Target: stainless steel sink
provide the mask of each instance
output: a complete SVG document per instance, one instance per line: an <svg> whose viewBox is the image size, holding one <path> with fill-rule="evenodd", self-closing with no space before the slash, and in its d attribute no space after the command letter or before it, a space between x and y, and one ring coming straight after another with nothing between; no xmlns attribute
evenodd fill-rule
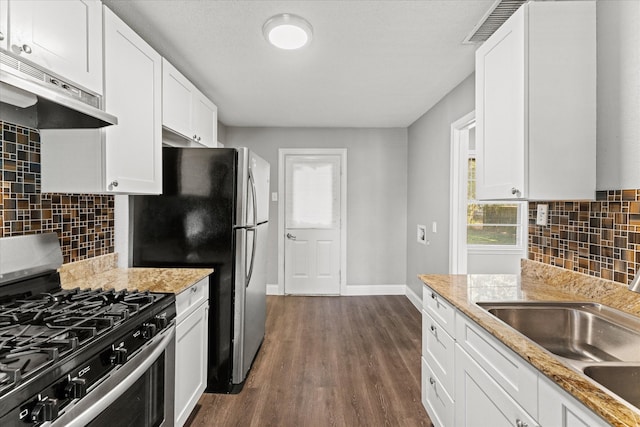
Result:
<svg viewBox="0 0 640 427"><path fill-rule="evenodd" d="M640 362L640 320L617 310L596 303L532 302L517 302L515 303L477 303L481 307L544 348L557 355L572 360L587 362L615 361Z"/></svg>
<svg viewBox="0 0 640 427"><path fill-rule="evenodd" d="M598 365L594 366L588 366L583 369L584 373L595 381L636 407L640 408L640 365Z"/></svg>
<svg viewBox="0 0 640 427"><path fill-rule="evenodd" d="M551 302L479 302L478 305L537 344L554 354L593 380L636 407L640 408L640 319L610 307L595 303Z"/></svg>

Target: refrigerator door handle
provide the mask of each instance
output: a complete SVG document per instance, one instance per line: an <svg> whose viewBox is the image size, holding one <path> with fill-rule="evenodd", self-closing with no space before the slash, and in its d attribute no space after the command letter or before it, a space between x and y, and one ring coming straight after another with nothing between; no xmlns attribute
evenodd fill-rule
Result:
<svg viewBox="0 0 640 427"><path fill-rule="evenodd" d="M252 172L250 168L248 172L249 181L251 185L252 202L253 212L253 219L251 223L250 224L254 226L256 226L258 217L257 216L257 195L254 177Z"/></svg>
<svg viewBox="0 0 640 427"><path fill-rule="evenodd" d="M255 180L251 169L249 167L248 175L251 186L252 201L253 213L253 219L252 224L254 225L246 229L253 233L253 242L251 254L251 260L249 266L249 270L247 273L245 287L248 287L253 273L255 257L256 250L257 236L257 231L255 228L257 225L257 195L256 191Z"/></svg>
<svg viewBox="0 0 640 427"><path fill-rule="evenodd" d="M249 286L251 278L253 273L257 241L257 229L254 227L247 229L247 232L252 232L253 236L253 241L251 255L251 260L249 266L249 270L247 274L245 286L246 289Z"/></svg>

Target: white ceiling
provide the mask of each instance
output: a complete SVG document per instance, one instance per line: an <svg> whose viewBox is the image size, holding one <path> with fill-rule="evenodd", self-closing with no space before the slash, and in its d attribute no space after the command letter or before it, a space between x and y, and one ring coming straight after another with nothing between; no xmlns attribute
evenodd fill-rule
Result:
<svg viewBox="0 0 640 427"><path fill-rule="evenodd" d="M316 0L312 1L104 0L102 1L183 73L219 107L219 120L227 125L236 126L335 127L407 127L473 71L475 46L461 43L492 5L495 0L333 1ZM262 35L262 26L271 16L284 12L300 15L310 22L314 31L313 42L301 51L282 51L267 44Z"/></svg>

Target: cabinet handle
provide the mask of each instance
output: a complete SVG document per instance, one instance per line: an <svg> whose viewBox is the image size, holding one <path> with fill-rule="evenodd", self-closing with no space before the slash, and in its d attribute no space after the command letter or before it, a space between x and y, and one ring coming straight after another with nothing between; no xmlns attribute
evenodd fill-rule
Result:
<svg viewBox="0 0 640 427"><path fill-rule="evenodd" d="M434 381L433 377L429 377L429 382L431 385L435 385L435 379ZM524 427L526 427L525 425Z"/></svg>
<svg viewBox="0 0 640 427"><path fill-rule="evenodd" d="M191 288L191 292L194 293L198 292L197 291L197 286L195 286Z"/></svg>
<svg viewBox="0 0 640 427"><path fill-rule="evenodd" d="M17 54L23 53L30 54L32 53L32 49L29 45L25 44L24 44L21 46L14 45L14 49L19 53Z"/></svg>
<svg viewBox="0 0 640 427"><path fill-rule="evenodd" d="M430 329L434 335L437 333L437 329L433 324L432 326L431 324Z"/></svg>
<svg viewBox="0 0 640 427"><path fill-rule="evenodd" d="M432 292L431 294L431 298L435 300L436 298L437 300L437 298L436 294Z"/></svg>
<svg viewBox="0 0 640 427"><path fill-rule="evenodd" d="M197 138L198 143L199 141L200 143L201 138L199 135Z"/></svg>
<svg viewBox="0 0 640 427"><path fill-rule="evenodd" d="M528 427L528 423L521 421L523 420L517 419L516 420L516 427Z"/></svg>
<svg viewBox="0 0 640 427"><path fill-rule="evenodd" d="M512 195L516 195L521 192L517 189L518 188L512 187L511 192Z"/></svg>
<svg viewBox="0 0 640 427"><path fill-rule="evenodd" d="M4 40L5 38L5 37L4 33L0 32L0 41Z"/></svg>
<svg viewBox="0 0 640 427"><path fill-rule="evenodd" d="M118 181L116 180L113 181L109 184L113 187L118 187Z"/></svg>
<svg viewBox="0 0 640 427"><path fill-rule="evenodd" d="M197 136L195 133L192 138L192 139L197 140Z"/></svg>

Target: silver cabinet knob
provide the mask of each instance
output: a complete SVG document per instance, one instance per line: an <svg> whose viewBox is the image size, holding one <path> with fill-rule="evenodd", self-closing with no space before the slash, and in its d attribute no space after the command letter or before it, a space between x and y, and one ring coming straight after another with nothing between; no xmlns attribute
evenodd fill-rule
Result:
<svg viewBox="0 0 640 427"><path fill-rule="evenodd" d="M435 383L435 379L434 381L433 377L430 377L429 379L429 383L432 385L436 384Z"/></svg>
<svg viewBox="0 0 640 427"><path fill-rule="evenodd" d="M18 54L23 53L30 54L32 53L32 49L29 45L25 44L24 44L20 46L14 44L13 48Z"/></svg>
<svg viewBox="0 0 640 427"><path fill-rule="evenodd" d="M192 138L192 139L197 140L197 136L195 133Z"/></svg>
<svg viewBox="0 0 640 427"><path fill-rule="evenodd" d="M199 135L197 138L198 143L199 142L201 141L201 137Z"/></svg>
<svg viewBox="0 0 640 427"><path fill-rule="evenodd" d="M3 32L0 32L0 41L4 40L5 38L5 36Z"/></svg>
<svg viewBox="0 0 640 427"><path fill-rule="evenodd" d="M196 293L198 289L197 290L197 286L193 286L191 289L191 293Z"/></svg>
<svg viewBox="0 0 640 427"><path fill-rule="evenodd" d="M296 236L291 234L292 233L288 233L287 232L286 237L291 240L296 240Z"/></svg>
<svg viewBox="0 0 640 427"><path fill-rule="evenodd" d="M437 328L433 325L431 325L430 328L431 331L435 334L437 330Z"/></svg>
<svg viewBox="0 0 640 427"><path fill-rule="evenodd" d="M528 427L528 423L521 421L523 420L517 419L516 418L516 422L515 426L518 427Z"/></svg>
<svg viewBox="0 0 640 427"><path fill-rule="evenodd" d="M109 184L113 187L118 187L118 181L116 180L113 181Z"/></svg>
<svg viewBox="0 0 640 427"><path fill-rule="evenodd" d="M516 195L521 192L517 189L518 188L512 187L511 192L512 195Z"/></svg>

